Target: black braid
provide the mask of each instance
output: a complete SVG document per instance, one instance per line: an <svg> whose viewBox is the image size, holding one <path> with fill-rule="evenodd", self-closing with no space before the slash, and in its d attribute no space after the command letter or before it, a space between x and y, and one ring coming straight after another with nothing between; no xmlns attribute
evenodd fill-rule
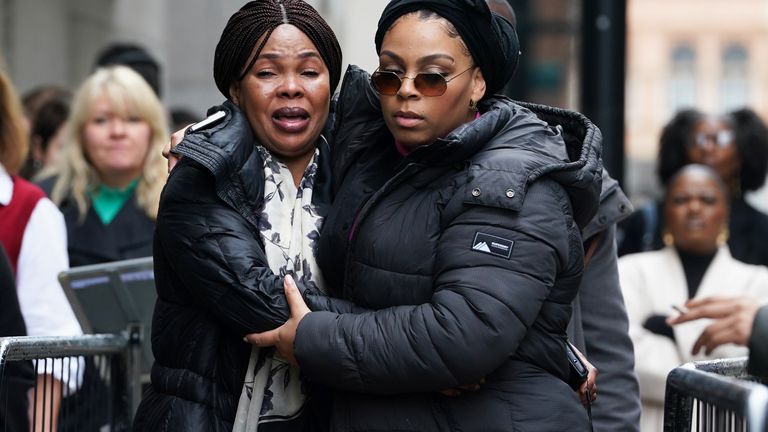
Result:
<svg viewBox="0 0 768 432"><path fill-rule="evenodd" d="M331 90L335 89L340 80L342 59L341 49L334 33L328 24L312 6L301 0L255 0L244 5L239 11L232 15L224 29L216 48L214 58L214 79L218 89L228 99L230 98L229 89L232 83L238 82L244 78L255 62L274 29L283 24L291 24L306 34L316 47L329 71ZM255 46L261 37L265 36L258 46Z"/></svg>

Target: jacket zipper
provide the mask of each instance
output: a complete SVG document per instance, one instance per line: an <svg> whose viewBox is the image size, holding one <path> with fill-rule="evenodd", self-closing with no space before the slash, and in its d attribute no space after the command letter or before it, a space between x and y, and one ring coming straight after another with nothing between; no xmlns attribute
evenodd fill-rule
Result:
<svg viewBox="0 0 768 432"><path fill-rule="evenodd" d="M356 216L350 229L349 240L345 262L344 276L345 285L344 290L347 291L347 283L350 279L352 253L356 243L357 231L360 226L372 207L387 193L402 182L408 176L410 176L412 171L421 165L414 162L410 162L398 172L367 200Z"/></svg>

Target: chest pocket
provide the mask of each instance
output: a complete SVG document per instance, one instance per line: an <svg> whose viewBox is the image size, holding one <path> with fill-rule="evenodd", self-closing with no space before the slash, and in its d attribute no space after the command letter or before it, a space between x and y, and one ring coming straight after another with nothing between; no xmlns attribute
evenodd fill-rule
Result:
<svg viewBox="0 0 768 432"><path fill-rule="evenodd" d="M493 170L471 165L466 174L466 184L463 196L463 203L520 211L522 207L526 189L526 176L509 171Z"/></svg>

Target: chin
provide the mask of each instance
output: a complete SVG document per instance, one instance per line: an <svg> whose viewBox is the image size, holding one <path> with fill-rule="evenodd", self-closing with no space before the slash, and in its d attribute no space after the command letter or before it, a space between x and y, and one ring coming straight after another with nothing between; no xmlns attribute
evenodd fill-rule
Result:
<svg viewBox="0 0 768 432"><path fill-rule="evenodd" d="M400 133L401 134L393 134L394 139L401 145L406 148L412 149L429 144L429 140L419 139L421 138L408 133L404 134Z"/></svg>

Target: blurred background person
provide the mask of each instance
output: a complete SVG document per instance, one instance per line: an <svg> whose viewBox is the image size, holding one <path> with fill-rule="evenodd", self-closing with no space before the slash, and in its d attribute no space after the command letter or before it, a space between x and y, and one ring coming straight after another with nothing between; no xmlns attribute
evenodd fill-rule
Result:
<svg viewBox="0 0 768 432"><path fill-rule="evenodd" d="M160 151L169 138L162 106L147 82L132 70L124 66L115 66L98 70L85 81L75 95L64 150L51 176L40 183L64 214L69 242L69 256L71 267L148 256L152 255L152 238L160 193L166 179L166 165Z"/></svg>
<svg viewBox="0 0 768 432"><path fill-rule="evenodd" d="M0 68L0 241L9 259L15 278L15 287L20 310L29 336L80 335L82 331L57 279L59 273L68 268L66 231L61 213L39 188L15 175L25 161L28 145L28 135L24 126L21 106L9 79L4 71ZM49 388L47 392L35 392L37 421L40 426L35 430L41 430L42 425L55 425L62 391L60 382L64 366L59 362L40 361L38 368L37 386ZM72 362L69 371L71 377L78 376L79 362ZM73 386L77 383L76 379L70 381Z"/></svg>
<svg viewBox="0 0 768 432"><path fill-rule="evenodd" d="M662 426L663 406L666 376L673 368L690 361L746 355L746 349L728 344L706 353L693 352L697 340L709 322L702 320L671 327L667 320L677 315L672 306L680 307L690 299L716 295L747 295L758 301L768 301L768 269L762 266L748 265L735 260L731 255L726 241L728 221L728 188L715 171L703 165L688 165L670 177L664 201L664 240L666 247L661 250L628 255L619 259L620 281L628 309L631 337L635 345L636 369L639 378L642 401L641 430L646 431L660 431Z"/></svg>
<svg viewBox="0 0 768 432"><path fill-rule="evenodd" d="M71 98L68 94L47 100L37 111L30 124L30 150L25 164L20 172L20 176L28 180L34 179L40 173L53 165L60 155L65 139L65 124L69 114Z"/></svg>
<svg viewBox="0 0 768 432"><path fill-rule="evenodd" d="M159 63L146 49L139 45L132 43L116 42L107 46L100 52L95 60L94 69L117 65L123 65L128 67L138 73L150 86L159 99L162 97L161 86L161 68Z"/></svg>
<svg viewBox="0 0 768 432"><path fill-rule="evenodd" d="M52 100L67 100L71 99L71 92L67 89L58 85L48 84L36 86L22 95L21 103L23 108L24 120L29 130L35 118L42 107Z"/></svg>
<svg viewBox="0 0 768 432"><path fill-rule="evenodd" d="M198 122L203 119L188 109L184 108L174 108L170 110L171 125L170 128L171 132L180 130L190 125Z"/></svg>
<svg viewBox="0 0 768 432"><path fill-rule="evenodd" d="M671 177L683 166L690 163L707 165L717 173L725 184L730 197L729 248L734 258L746 263L768 265L768 244L764 241L768 236L768 217L745 201L743 197L743 192L756 190L763 185L768 169L768 131L764 122L751 110L746 108L731 112L723 116L712 116L693 109L682 110L664 127L660 140L657 173L662 185L666 185ZM619 255L643 251L656 250L663 247L661 222L664 211L662 202L652 202L636 212L622 224L623 237L619 249Z"/></svg>

